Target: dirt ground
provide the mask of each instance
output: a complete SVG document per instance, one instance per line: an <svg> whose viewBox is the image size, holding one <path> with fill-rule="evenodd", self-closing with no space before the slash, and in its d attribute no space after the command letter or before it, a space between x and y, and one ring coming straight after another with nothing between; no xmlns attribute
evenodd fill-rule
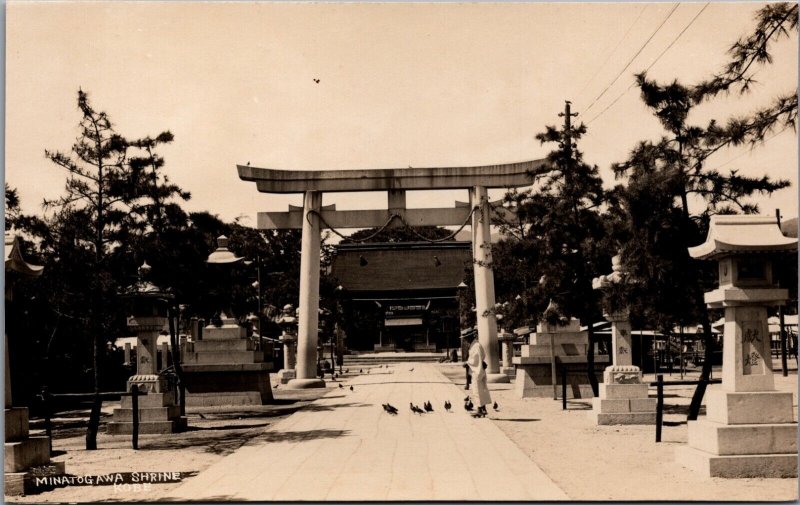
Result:
<svg viewBox="0 0 800 505"><path fill-rule="evenodd" d="M181 473L168 481L150 484L158 487L159 494L179 485L182 480L204 470L217 461L249 442L268 442L281 433L267 431L269 427L337 387L336 383L329 383L326 389L293 390L273 389L276 404L255 407L231 409L213 408L191 409L187 412L189 431L166 437L162 435L139 435L139 450L132 450L130 436L110 436L105 433L105 424L110 421L113 408L118 407L118 402L104 402L100 431L98 435L96 451L85 451L85 426L88 419L88 411L64 412L54 419L53 461L65 461L67 475L77 476L95 476L121 473L125 484L143 483L147 477L143 474L156 472ZM142 492L140 498L133 486L115 485L111 482L106 485L69 485L22 497L6 497L7 502L27 503L56 502L128 501L142 501L154 493ZM31 430L41 426L39 420L32 420ZM141 476L133 476L134 472L141 472ZM274 376L271 384L276 384Z"/></svg>
<svg viewBox="0 0 800 505"><path fill-rule="evenodd" d="M797 479L705 479L674 462L674 448L687 440L686 413L693 390L691 386L665 387L665 421L661 443L655 443L655 426L594 426L589 418L590 400L571 400L565 412L560 402L547 398L517 399L513 393L513 385L492 385L492 396L499 404L499 411L489 413L492 421L574 500L735 501L785 501L798 499ZM282 435L268 428L339 385L330 382L325 390L274 390L276 404L243 409L202 409L188 411L190 431L170 436L142 435L138 452L131 449L129 436L107 436L102 426L96 451L84 451L84 428L88 412L62 413L56 418L53 443L54 461L65 461L67 473L78 477L122 473L128 483L133 482L132 472L181 472L173 481L157 483L158 493L142 493L140 499L129 487L72 485L22 497L6 497L6 501L24 503L114 501L142 501L147 496L162 496L182 480L201 471L245 444L268 442ZM794 368L788 377L775 376L777 389L794 392L794 404L797 411L797 372ZM459 364L440 364L436 367L456 384L464 386L464 370ZM107 403L103 410L103 423L109 422L115 404ZM32 420L32 430L42 426L38 420ZM686 379L697 378L697 371L691 371ZM672 380L680 379L679 373L673 373Z"/></svg>
<svg viewBox="0 0 800 505"><path fill-rule="evenodd" d="M513 384L491 385L493 399L499 403L499 412L491 412L490 416L506 435L527 453L557 485L574 500L732 501L781 501L798 499L798 479L735 479L705 478L677 464L674 457L675 447L688 441L686 417L694 386L665 386L665 412L661 443L655 443L655 426L596 426L590 420L591 400L570 400L566 411L562 410L562 402L547 398L515 398ZM797 417L797 369L790 370L789 377L775 374L776 389L794 392L795 421ZM465 385L463 368L456 365L439 365L439 369L456 384ZM681 379L678 372L671 375L665 374L665 381ZM696 380L700 373L695 370L688 373L687 380ZM653 375L645 375L645 381L654 381ZM651 396L655 396L655 388L651 388ZM715 371L714 377L720 377L719 371ZM699 414L705 415L704 406Z"/></svg>

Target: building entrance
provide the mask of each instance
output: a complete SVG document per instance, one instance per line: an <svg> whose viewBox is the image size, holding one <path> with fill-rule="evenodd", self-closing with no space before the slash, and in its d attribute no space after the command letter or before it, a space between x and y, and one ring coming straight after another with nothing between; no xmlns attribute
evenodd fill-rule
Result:
<svg viewBox="0 0 800 505"><path fill-rule="evenodd" d="M320 231L324 227L332 230L396 226L463 226L471 222L472 234L472 254L479 341L486 351L487 372L489 381L508 382L508 377L499 371L499 348L497 338L497 323L493 309L495 302L490 233L493 214L505 212L503 208L492 208L488 199L488 188L509 188L526 186L530 183L529 175L545 164L546 160L484 166L328 171L296 171L268 169L237 165L240 179L256 183L258 191L266 193L303 193L303 208L291 207L288 212L263 212L258 214L258 228L263 229L302 229L298 337L296 378L288 385L295 388L324 387L324 382L316 378L319 302L320 254ZM337 211L334 206L322 207L322 200L324 192L355 192L359 191L387 191L388 203L386 210ZM406 209L406 190L439 190L444 189L469 189L470 203L452 208Z"/></svg>

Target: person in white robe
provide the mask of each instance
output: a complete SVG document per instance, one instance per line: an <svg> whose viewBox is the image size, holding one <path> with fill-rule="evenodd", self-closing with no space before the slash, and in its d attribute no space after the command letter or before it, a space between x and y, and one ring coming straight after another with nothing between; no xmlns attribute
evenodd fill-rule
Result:
<svg viewBox="0 0 800 505"><path fill-rule="evenodd" d="M486 405L492 402L488 387L485 361L486 355L478 339L474 338L469 348L468 358L467 362L472 376L472 387L471 392L475 403L478 407L475 417L483 417L487 415Z"/></svg>

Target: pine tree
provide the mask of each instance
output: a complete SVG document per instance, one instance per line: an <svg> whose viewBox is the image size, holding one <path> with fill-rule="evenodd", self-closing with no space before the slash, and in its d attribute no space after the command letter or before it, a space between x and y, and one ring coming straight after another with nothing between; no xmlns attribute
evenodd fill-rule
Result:
<svg viewBox="0 0 800 505"><path fill-rule="evenodd" d="M495 271L498 286L515 283L514 278L522 280L524 293L501 290L497 299L507 298L512 319L518 319L521 305L529 322L543 314L551 300L559 306L562 315L577 317L589 326L590 349L588 358L592 369L594 353L594 337L591 323L601 315L597 297L592 288L592 281L610 263L609 256L603 247L604 221L600 211L606 197L598 171L598 167L584 162L582 153L577 148L577 142L587 131L583 123L577 127L565 124L562 129L550 125L536 137L543 144L556 144L556 148L548 154L545 166L535 173L531 173L532 188L524 191L509 191L504 200L515 210L519 224L513 225L505 224L500 227L509 237L500 243L494 255L494 264L506 266ZM595 374L589 373L590 379L597 395Z"/></svg>
<svg viewBox="0 0 800 505"><path fill-rule="evenodd" d="M58 151L45 151L45 156L58 166L68 171L64 194L61 198L45 202L45 208L56 210L61 221L83 224L70 228L70 233L74 233L73 244L90 252L85 268L88 272L85 283L86 291L89 296L88 313L86 317L92 337L92 364L94 388L94 397L86 439L86 449L91 450L96 449L96 438L99 425L100 409L101 367L106 345L105 339L111 332L110 306L116 297L117 286L108 264L109 245L116 243L121 224L127 214L124 205L127 199L125 188L128 180L128 167L126 161L128 142L116 132L106 113L93 108L86 93L79 89L77 104L81 113L80 134L69 153Z"/></svg>
<svg viewBox="0 0 800 505"><path fill-rule="evenodd" d="M709 267L691 259L687 248L703 242L707 232L709 217L714 214L757 213L759 208L748 198L755 194L770 194L789 185L787 180L746 176L735 169L726 172L708 168L705 161L723 147L745 143L757 143L781 121L793 126L796 119L796 96L779 97L774 104L746 118L729 118L723 128L714 119L704 126L690 123L691 112L697 105L736 88L741 92L747 92L752 84L752 65L769 61L768 44L797 24L797 5L777 4L760 10L758 25L753 35L738 42L732 49L734 59L723 72L694 86L674 82L663 84L650 79L643 73L636 76L642 99L664 128L665 134L658 142L642 141L634 148L627 160L612 166L618 177L628 177L628 187L615 189L620 205L615 211L618 219L615 233L626 269L635 282L616 290L607 301L610 305L627 304L668 335L674 325L702 324L706 354L699 384L690 406L690 418L696 418L711 368L712 339L709 314L702 295L716 278ZM690 200L698 203L694 213L690 207Z"/></svg>

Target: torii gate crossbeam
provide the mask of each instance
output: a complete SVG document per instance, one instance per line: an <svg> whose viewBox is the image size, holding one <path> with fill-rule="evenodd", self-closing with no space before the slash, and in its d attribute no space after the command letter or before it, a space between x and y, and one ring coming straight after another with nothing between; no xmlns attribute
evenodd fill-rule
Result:
<svg viewBox="0 0 800 505"><path fill-rule="evenodd" d="M499 372L499 359L490 234L492 212L486 189L527 186L530 182L529 173L544 165L544 159L510 164L482 166L328 171L289 171L237 165L241 180L255 182L259 192L270 193L300 193L304 195L302 208L291 206L288 212L263 212L258 214L258 229L302 229L298 340L296 378L287 385L295 388L324 387L324 382L316 377L316 357L319 299L320 231L323 226L334 228L366 228L383 226L394 216L413 226L434 225L455 226L464 224L471 216L472 222L474 278L479 341L486 352L487 370L489 382L507 382L508 378ZM336 211L335 206L322 207L322 193L327 192L357 192L362 191L388 191L387 210ZM469 189L471 204L457 203L454 208L406 209L405 190L433 190L437 189Z"/></svg>

